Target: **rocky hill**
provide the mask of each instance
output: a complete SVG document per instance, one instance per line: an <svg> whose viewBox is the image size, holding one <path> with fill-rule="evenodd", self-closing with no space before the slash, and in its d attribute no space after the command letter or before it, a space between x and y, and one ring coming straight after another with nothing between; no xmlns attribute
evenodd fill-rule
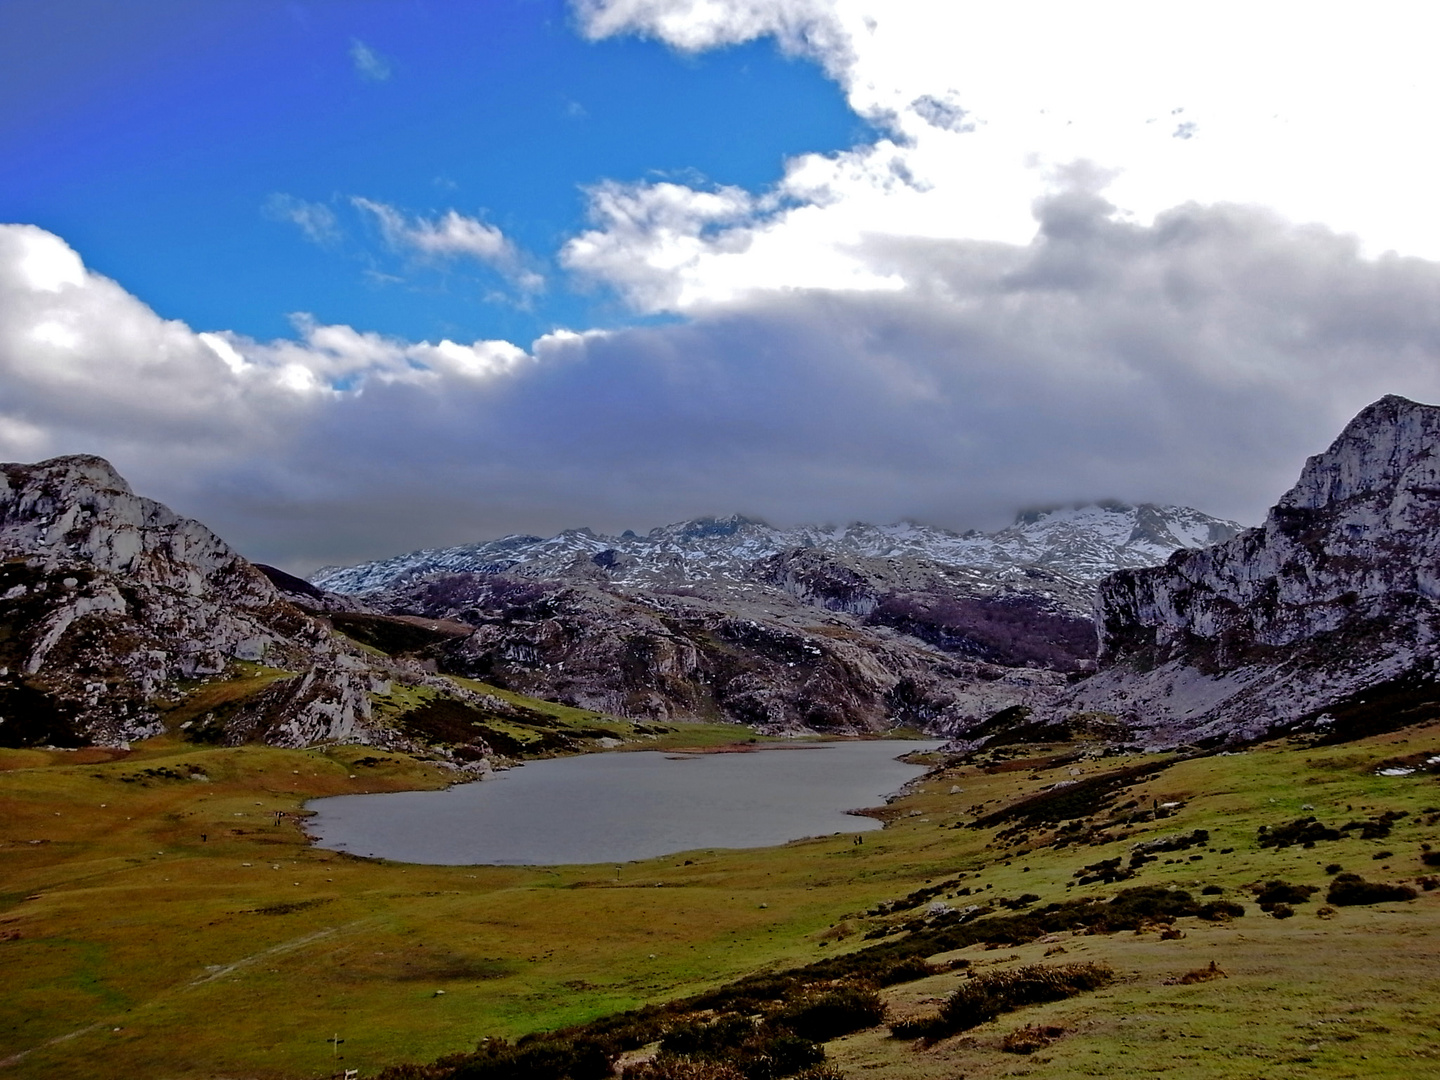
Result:
<svg viewBox="0 0 1440 1080"><path fill-rule="evenodd" d="M439 754L479 763L495 749L479 732L489 721L529 715L494 697L458 686L412 659L387 657L336 634L325 610L348 612L360 606L347 598L330 596L287 574L250 564L204 525L134 493L106 460L73 455L33 464L0 464L0 746L118 744L168 731L202 742L236 743L253 740L289 746L343 740L417 748L441 744ZM447 638L444 631L428 624L409 628L427 641Z"/></svg>
<svg viewBox="0 0 1440 1080"><path fill-rule="evenodd" d="M159 732L162 705L205 679L248 664L257 670L305 672L303 679L277 681L234 725L236 731L280 742L304 743L323 738L353 738L363 733L375 676L363 659L337 645L328 627L287 602L264 575L204 526L134 492L103 458L72 455L31 465L0 464L0 743L117 743Z"/></svg>
<svg viewBox="0 0 1440 1080"><path fill-rule="evenodd" d="M776 587L739 588L702 583L683 590L622 593L592 583L478 574L435 575L367 598L391 614L440 619L474 628L469 635L449 638L420 652L445 671L468 675L521 693L588 709L653 721L700 719L754 724L767 731L873 732L906 722L934 731L954 731L1004 708L1047 698L1065 684L1065 670L1093 648L1093 630L1063 614L1028 627L1019 635L1034 649L1046 633L1054 634L1052 665L1010 662L1018 655L1003 626L989 635L989 648L960 633L949 649L840 610L830 610ZM933 629L958 620L952 612L928 614ZM970 613L977 628L986 629L985 610Z"/></svg>
<svg viewBox="0 0 1440 1080"><path fill-rule="evenodd" d="M1178 551L1161 567L1118 572L1101 583L1097 610L1100 672L1076 689L1066 706L1117 713L1154 742L1251 737L1277 728L1304 727L1324 732L1354 725L1413 722L1419 709L1440 712L1436 662L1440 654L1440 408L1389 396L1364 409L1325 452L1309 458L1296 485L1280 499L1261 526L1207 549Z"/></svg>

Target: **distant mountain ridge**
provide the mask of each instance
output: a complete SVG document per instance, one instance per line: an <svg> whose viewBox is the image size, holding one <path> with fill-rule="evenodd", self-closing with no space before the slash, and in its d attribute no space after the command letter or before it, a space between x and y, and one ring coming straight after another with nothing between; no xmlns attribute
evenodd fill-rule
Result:
<svg viewBox="0 0 1440 1080"><path fill-rule="evenodd" d="M784 529L742 516L696 519L660 527L641 536L629 530L615 537L575 528L549 538L515 535L468 545L418 551L348 567L324 567L309 578L316 586L347 595L372 592L440 573L505 574L539 578L595 577L597 569L610 586L624 590L750 579L758 562L798 549L812 549L830 555L874 559L910 558L977 571L973 584L981 593L1015 580L1016 572L1034 567L1078 584L1061 599L1069 608L1086 610L1095 584L1113 571L1161 564L1173 551L1221 542L1239 534L1240 525L1185 507L1111 502L1025 512L1008 528L992 533L954 531L911 522L888 525L806 526Z"/></svg>

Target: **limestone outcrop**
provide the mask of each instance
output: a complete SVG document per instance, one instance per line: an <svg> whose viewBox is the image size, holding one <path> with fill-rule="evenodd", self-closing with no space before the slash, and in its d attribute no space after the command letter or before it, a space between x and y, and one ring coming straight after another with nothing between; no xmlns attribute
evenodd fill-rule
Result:
<svg viewBox="0 0 1440 1080"><path fill-rule="evenodd" d="M356 738L365 730L373 672L336 642L328 627L283 598L268 578L203 525L135 493L103 458L71 455L30 465L0 464L0 743L118 743L159 733L164 705L199 681L244 666L295 673L296 679L282 681L272 693L293 692L298 702L290 725L276 727L270 741L298 744L325 738Z"/></svg>
<svg viewBox="0 0 1440 1080"><path fill-rule="evenodd" d="M1325 728L1372 696L1391 693L1411 701L1440 695L1434 687L1440 650L1440 408L1389 395L1363 410L1325 452L1308 459L1297 483L1272 509L1263 525L1209 548L1176 551L1162 567L1118 572L1101 582L1096 605L1100 671L1070 694L1065 706L1115 713L1155 743L1211 738L1242 739L1285 728Z"/></svg>

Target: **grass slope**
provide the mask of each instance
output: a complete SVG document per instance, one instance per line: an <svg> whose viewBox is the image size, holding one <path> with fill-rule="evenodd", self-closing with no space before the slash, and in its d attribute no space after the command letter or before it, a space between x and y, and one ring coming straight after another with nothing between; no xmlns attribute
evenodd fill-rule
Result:
<svg viewBox="0 0 1440 1080"><path fill-rule="evenodd" d="M996 906L995 918L1140 885L1219 890L1248 911L1229 923L1180 918L1166 940L1159 924L1139 933L1054 933L1016 945L973 944L947 955L979 973L1038 963L1105 962L1118 978L1093 994L1026 1008L925 1047L872 1029L828 1043L829 1060L850 1076L943 1078L1024 1075L1223 1077L1410 1077L1436 1070L1440 985L1434 943L1440 924L1440 889L1407 902L1321 911L1332 865L1391 883L1430 876L1421 845L1438 841L1434 775L1377 776L1381 763L1440 754L1440 727L1432 724L1341 746L1267 745L1240 754L1183 759L1085 757L1085 744L1012 748L935 773L879 813L890 825L858 846L846 835L751 851L704 851L632 864L548 869L421 866L359 860L309 847L295 812L311 796L444 785L448 776L427 763L359 746L295 750L204 747L165 738L132 751L0 751L0 1037L0 1059L10 1077L320 1077L347 1066L369 1076L384 1066L468 1049L487 1034L512 1038L714 988L755 970L788 968L926 933L957 916L931 911L931 904ZM1333 828L1403 810L1388 835L1365 839L1357 827L1312 848L1260 846L1261 832L1312 815ZM928 1013L967 976L958 970L884 990L894 1017ZM1122 882L1098 880L1093 867L1117 856L1125 869L1133 843L1208 831L1207 841L1156 854ZM1277 879L1322 890L1283 920L1261 913L1248 886ZM1057 1034L1010 1041L1035 1049L1029 1057L1003 1051L1004 1040L1028 1024ZM1184 985L1177 979L1214 961L1225 977ZM1060 781L1051 817L1034 797ZM694 732L719 742L735 728Z"/></svg>

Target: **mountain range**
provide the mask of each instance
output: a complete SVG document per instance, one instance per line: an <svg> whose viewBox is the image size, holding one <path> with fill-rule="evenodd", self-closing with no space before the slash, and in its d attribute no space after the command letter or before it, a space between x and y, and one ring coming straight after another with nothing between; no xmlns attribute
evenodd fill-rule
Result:
<svg viewBox="0 0 1440 1080"><path fill-rule="evenodd" d="M1056 590L1057 599L1088 615L1090 586L1116 570L1157 564L1177 549L1203 546L1234 537L1240 526L1185 507L1107 502L1023 512L1010 527L995 533L957 532L911 522L886 525L806 526L784 529L741 516L695 519L653 529L642 536L628 530L616 537L573 528L550 538L521 535L442 549L428 549L348 567L325 567L310 577L318 587L344 594L367 593L438 573L507 573L539 578L594 577L597 568L615 588L635 589L751 579L751 569L762 560L798 550L865 559L918 558L968 573L976 590L992 590L1024 578L1026 570L1038 570L1080 585Z"/></svg>
<svg viewBox="0 0 1440 1080"><path fill-rule="evenodd" d="M353 741L419 749L459 764L513 753L517 729L546 723L525 698L644 724L698 719L748 723L770 732L867 733L905 724L968 740L1003 737L1017 725L1091 723L1150 745L1243 740L1284 729L1333 734L1440 713L1440 408L1389 396L1363 410L1253 530L1183 508L1113 503L1031 512L1000 533L957 533L915 524L779 529L745 518L703 519L613 538L578 529L547 539L519 536L319 572L312 583L247 561L204 526L135 493L105 460L83 456L0 466L0 745L118 743L167 731L215 742Z"/></svg>

